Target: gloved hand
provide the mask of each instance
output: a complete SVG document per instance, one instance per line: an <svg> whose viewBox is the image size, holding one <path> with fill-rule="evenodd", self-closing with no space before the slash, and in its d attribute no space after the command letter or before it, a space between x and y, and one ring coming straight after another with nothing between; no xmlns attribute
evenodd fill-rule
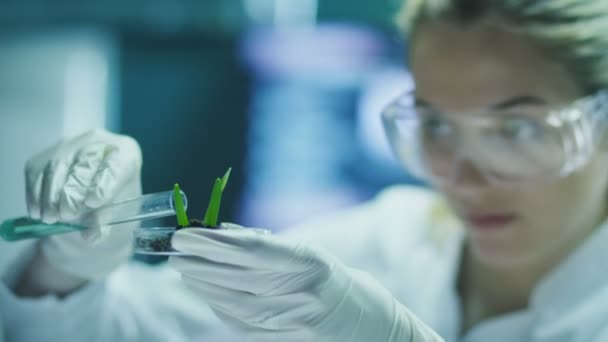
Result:
<svg viewBox="0 0 608 342"><path fill-rule="evenodd" d="M420 321L393 297L390 293L367 274L347 267L329 255L305 245L286 242L274 236L256 234L248 231L228 230L210 230L193 228L181 230L175 233L172 242L174 249L193 255L188 257L170 257L170 264L181 273L183 281L208 304L225 323L242 332L253 341L347 341L351 342L388 341L443 341L440 337Z"/></svg>
<svg viewBox="0 0 608 342"><path fill-rule="evenodd" d="M85 223L83 214L90 210L117 200L132 198L141 195L141 177L142 157L139 145L130 137L113 134L105 131L96 130L84 134L75 138L63 141L33 157L27 162L25 170L28 212L32 218L41 219L47 223L54 223L58 221L83 224L91 228L82 232L57 235L41 240L40 252L49 264L67 274L86 280L102 278L130 257L131 251L133 224L110 229L100 226L94 217L87 217Z"/></svg>

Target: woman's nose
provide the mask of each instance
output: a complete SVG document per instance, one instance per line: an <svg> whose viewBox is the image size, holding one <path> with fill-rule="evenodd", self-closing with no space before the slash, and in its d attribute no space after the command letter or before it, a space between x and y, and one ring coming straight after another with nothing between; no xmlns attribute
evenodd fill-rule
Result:
<svg viewBox="0 0 608 342"><path fill-rule="evenodd" d="M472 160L462 158L464 159L459 160L454 167L452 178L450 181L451 187L454 191L466 196L476 195L488 188L488 181L486 177L475 164Z"/></svg>

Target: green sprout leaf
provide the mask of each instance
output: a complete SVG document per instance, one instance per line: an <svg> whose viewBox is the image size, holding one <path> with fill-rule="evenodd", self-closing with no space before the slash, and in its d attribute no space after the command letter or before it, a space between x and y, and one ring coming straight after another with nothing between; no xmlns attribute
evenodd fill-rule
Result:
<svg viewBox="0 0 608 342"><path fill-rule="evenodd" d="M178 184L175 184L173 191L173 201L175 208L178 224L181 227L186 227L189 225L189 221L183 201L180 188Z"/></svg>
<svg viewBox="0 0 608 342"><path fill-rule="evenodd" d="M221 180L222 188L221 187L222 192L223 192L226 186L231 173L231 168L229 168L222 178Z"/></svg>
<svg viewBox="0 0 608 342"><path fill-rule="evenodd" d="M217 226L222 196L223 191L225 188L231 173L231 169L230 167L222 178L216 178L212 191L210 200L204 219L203 223L208 226L213 227Z"/></svg>

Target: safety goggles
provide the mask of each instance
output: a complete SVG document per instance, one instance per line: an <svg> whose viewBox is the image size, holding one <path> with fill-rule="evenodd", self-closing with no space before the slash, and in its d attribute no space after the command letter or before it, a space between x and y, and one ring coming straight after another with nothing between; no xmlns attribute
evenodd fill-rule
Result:
<svg viewBox="0 0 608 342"><path fill-rule="evenodd" d="M412 94L405 94L387 106L382 115L385 131L395 153L412 175L434 182L454 182L458 177L464 161L470 162L490 183L507 186L566 176L584 167L591 159L608 124L608 91L600 91L594 95L580 99L568 106L534 113L466 113L448 116L414 104Z"/></svg>

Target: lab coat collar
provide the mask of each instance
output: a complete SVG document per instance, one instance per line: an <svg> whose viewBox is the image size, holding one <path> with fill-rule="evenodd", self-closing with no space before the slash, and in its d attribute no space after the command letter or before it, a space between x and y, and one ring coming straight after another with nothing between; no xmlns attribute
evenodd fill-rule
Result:
<svg viewBox="0 0 608 342"><path fill-rule="evenodd" d="M608 275L604 266L608 257L608 223L600 227L556 268L543 279L532 292L528 309L513 312L486 320L474 327L460 340L469 341L587 341L590 338L575 339L573 334L594 330L592 326L605 324L605 314L608 303ZM458 340L456 333L460 328L459 320L453 328L453 340ZM457 279L455 272L453 280L455 286Z"/></svg>
<svg viewBox="0 0 608 342"><path fill-rule="evenodd" d="M608 223L604 223L581 245L553 271L541 281L532 294L530 304L532 309L551 315L557 313L561 316L565 316L575 308L591 300L594 294L602 293L602 290L608 290L608 273L605 266L608 259Z"/></svg>

